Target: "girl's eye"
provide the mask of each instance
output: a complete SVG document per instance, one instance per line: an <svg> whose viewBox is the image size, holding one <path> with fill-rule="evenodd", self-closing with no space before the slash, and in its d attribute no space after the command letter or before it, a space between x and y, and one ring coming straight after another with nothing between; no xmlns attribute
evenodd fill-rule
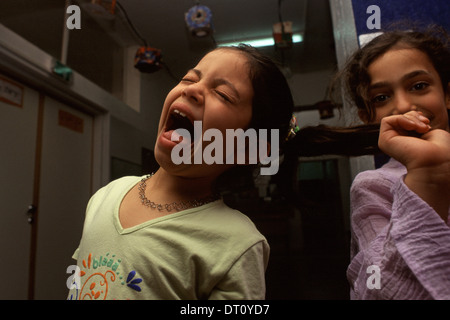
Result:
<svg viewBox="0 0 450 320"><path fill-rule="evenodd" d="M426 89L429 85L428 83L424 82L420 82L415 84L414 84L411 89L413 91L418 91Z"/></svg>
<svg viewBox="0 0 450 320"><path fill-rule="evenodd" d="M219 97L227 102L231 102L231 101L230 97L226 94L220 91L216 90L215 91L219 96Z"/></svg>
<svg viewBox="0 0 450 320"><path fill-rule="evenodd" d="M384 94L379 94L381 95L378 95L373 98L372 98L371 102L375 104L377 104L385 102L389 99L389 96Z"/></svg>
<svg viewBox="0 0 450 320"><path fill-rule="evenodd" d="M184 82L195 83L195 80L191 78L185 77L181 79L181 82Z"/></svg>

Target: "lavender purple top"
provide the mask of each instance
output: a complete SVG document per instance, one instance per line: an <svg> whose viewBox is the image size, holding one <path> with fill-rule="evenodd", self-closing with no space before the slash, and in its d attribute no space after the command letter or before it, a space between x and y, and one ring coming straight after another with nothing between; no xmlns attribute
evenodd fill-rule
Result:
<svg viewBox="0 0 450 320"><path fill-rule="evenodd" d="M406 168L396 160L392 159L380 169L366 171L357 175L351 189L352 230L351 251L351 262L346 272L351 288L350 299L450 299L450 219L445 223L431 207L407 187L403 182Z"/></svg>

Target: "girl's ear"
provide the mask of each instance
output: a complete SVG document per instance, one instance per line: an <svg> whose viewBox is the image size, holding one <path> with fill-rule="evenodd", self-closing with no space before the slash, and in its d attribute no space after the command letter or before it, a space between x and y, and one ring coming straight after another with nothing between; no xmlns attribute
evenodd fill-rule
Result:
<svg viewBox="0 0 450 320"><path fill-rule="evenodd" d="M366 124L370 122L369 121L368 116L366 111L361 109L358 109L358 115L361 120L362 121Z"/></svg>

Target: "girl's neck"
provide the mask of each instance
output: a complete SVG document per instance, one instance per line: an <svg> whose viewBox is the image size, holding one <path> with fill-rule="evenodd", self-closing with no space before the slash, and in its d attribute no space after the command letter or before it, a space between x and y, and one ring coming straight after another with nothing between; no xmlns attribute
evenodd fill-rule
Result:
<svg viewBox="0 0 450 320"><path fill-rule="evenodd" d="M162 168L160 168L147 182L147 188L149 197L152 201L160 203L167 203L197 199L207 197L213 193L213 185L214 179L209 178L196 178L184 177L172 174Z"/></svg>

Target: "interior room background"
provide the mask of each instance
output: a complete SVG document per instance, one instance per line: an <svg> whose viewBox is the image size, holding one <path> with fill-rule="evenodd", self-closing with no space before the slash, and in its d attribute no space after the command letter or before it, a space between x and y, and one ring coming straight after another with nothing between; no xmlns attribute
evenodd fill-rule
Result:
<svg viewBox="0 0 450 320"><path fill-rule="evenodd" d="M350 107L343 100L331 105L327 96L331 78L349 55L369 35L380 31L368 28L368 6L379 6L382 26L403 19L441 24L448 28L449 5L447 0L418 1L314 0L255 0L201 1L212 13L212 33L205 37L195 37L188 29L184 15L199 2L191 0L165 1L112 0L1 0L0 5L0 171L1 186L0 233L1 274L0 299L65 299L67 294L66 280L72 274L66 270L74 262L71 258L81 236L85 207L90 196L100 187L120 176L145 174L157 168L152 152L161 108L166 94L177 82L206 52L223 43L272 37L273 25L280 22L291 21L293 34L301 34L302 41L282 49L273 44L259 49L279 61L288 81L293 95L300 127L319 124L344 125L359 123ZM251 188L228 195L231 203L250 216L271 245L271 257L267 273L267 299L348 299L349 290L345 275L349 257L349 190L352 179L359 171L374 168L373 156L352 158L330 155L316 158L299 158L291 175L280 180L265 178L255 179ZM145 44L162 52L162 67L151 73L139 71L134 65L136 51ZM80 29L68 29L66 7L70 4L80 7ZM285 201L280 186L292 186L299 200L292 204Z"/></svg>

